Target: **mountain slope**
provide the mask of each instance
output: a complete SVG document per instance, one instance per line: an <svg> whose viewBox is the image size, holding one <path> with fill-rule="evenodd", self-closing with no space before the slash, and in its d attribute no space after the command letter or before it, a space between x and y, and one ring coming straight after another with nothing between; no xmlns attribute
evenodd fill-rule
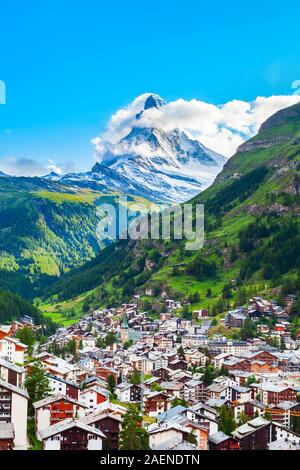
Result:
<svg viewBox="0 0 300 470"><path fill-rule="evenodd" d="M68 274L49 290L47 295L54 295L56 299L64 300L86 293L86 302L92 305L113 305L123 300L132 298L133 293L140 293L146 303L146 287L153 304L159 303L159 293L163 290L176 297L188 298L197 292L200 296L196 306L209 307L215 312L225 309L227 303L242 303L246 288L249 296L258 290L271 289L289 282L290 290L296 289L300 260L298 250L300 239L299 217L300 211L299 183L300 177L300 103L273 116L263 124L258 134L239 148L236 154L226 165L212 186L192 200L205 204L206 243L203 249L196 252L186 252L184 240L136 241L130 240L120 242L103 251L90 263ZM87 293L92 288L92 294Z"/></svg>
<svg viewBox="0 0 300 470"><path fill-rule="evenodd" d="M142 111L137 114L131 130L128 134L115 143L105 142L105 151L99 155L100 162L96 164L90 172L78 174L69 174L62 177L61 181L66 184L76 184L82 187L106 187L131 194L148 198L157 202L182 202L187 200L207 188L221 170L227 159L207 148L189 135L186 131L175 129L167 132L157 128L149 128L140 126L140 121L142 114L153 107L158 110L166 104L158 95L150 95L146 100Z"/></svg>
<svg viewBox="0 0 300 470"><path fill-rule="evenodd" d="M60 182L39 178L22 178L5 176L0 178L0 288L13 290L27 297L33 296L33 286L43 286L50 283L63 273L91 259L96 255L103 244L97 236L97 229L100 219L98 211L99 205L108 202L115 205L118 203L118 194L111 191L101 192L62 185ZM133 199L133 202L146 202L148 201Z"/></svg>

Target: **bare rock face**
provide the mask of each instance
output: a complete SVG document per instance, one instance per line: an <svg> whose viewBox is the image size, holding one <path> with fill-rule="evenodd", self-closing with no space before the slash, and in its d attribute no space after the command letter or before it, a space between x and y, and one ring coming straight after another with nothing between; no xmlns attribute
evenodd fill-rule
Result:
<svg viewBox="0 0 300 470"><path fill-rule="evenodd" d="M244 143L238 147L237 152L238 153L252 151L252 150L265 149L270 148L288 141L290 140L290 138L286 136L277 136L269 139L255 140L251 140Z"/></svg>
<svg viewBox="0 0 300 470"><path fill-rule="evenodd" d="M244 210L251 215L258 216L266 215L269 214L284 215L289 212L289 208L283 205L278 203L275 203L267 207L255 204L245 206Z"/></svg>

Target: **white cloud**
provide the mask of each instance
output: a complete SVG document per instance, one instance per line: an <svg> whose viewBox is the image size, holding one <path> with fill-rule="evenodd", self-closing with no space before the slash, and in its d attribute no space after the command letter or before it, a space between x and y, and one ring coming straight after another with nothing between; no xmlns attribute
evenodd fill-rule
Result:
<svg viewBox="0 0 300 470"><path fill-rule="evenodd" d="M61 175L75 170L74 165L72 161L65 162L60 164L55 163L53 160L48 160L47 164L42 164L33 159L25 158L6 157L0 160L0 171L13 176L42 176L52 171L57 173Z"/></svg>
<svg viewBox="0 0 300 470"><path fill-rule="evenodd" d="M139 96L128 106L119 110L112 116L104 133L92 140L95 147L96 159L101 160L104 153L112 148L112 144L117 142L131 131L132 127L155 127L166 131L176 128L188 131L192 136L208 147L228 157L232 156L239 145L256 134L261 124L269 117L277 111L300 101L300 96L294 95L287 95L264 97L257 97L254 101L250 102L239 100L233 100L221 105L216 105L194 99L188 101L181 99L168 103L160 109L152 108L144 111L140 119L136 120L136 114L143 109L143 104L150 93L146 93Z"/></svg>

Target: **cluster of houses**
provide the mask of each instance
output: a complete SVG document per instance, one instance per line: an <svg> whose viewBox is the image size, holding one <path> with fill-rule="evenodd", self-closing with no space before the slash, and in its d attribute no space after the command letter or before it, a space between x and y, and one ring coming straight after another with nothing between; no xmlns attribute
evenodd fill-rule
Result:
<svg viewBox="0 0 300 470"><path fill-rule="evenodd" d="M248 318L256 323L263 318L272 320L271 325L267 323L261 323L257 325L258 333L267 337L286 349L297 349L299 342L291 338L291 333L290 312L292 307L296 300L294 295L286 295L283 300L283 306L278 305L275 301L266 300L260 297L254 297L250 299L247 308L238 308L232 311L228 312L223 322L230 327L235 328L243 328L247 319Z"/></svg>
<svg viewBox="0 0 300 470"><path fill-rule="evenodd" d="M0 449L27 449L30 445L27 436L28 394L23 383L34 361L41 363L49 382L51 393L33 404L35 433L44 450L95 450L119 448L122 419L130 403L139 405L143 418L143 425L148 431L150 448L154 450L215 450L300 449L300 355L299 342L285 349L268 344L263 335L247 341L231 340L219 335L209 338L210 319L208 310L198 310L195 316L203 322L188 320L175 315L178 304L167 299L165 312L156 320L150 319L146 312L141 312L137 304L123 304L119 309L97 310L67 328L61 328L34 352L34 360L24 365L26 347L16 339L16 329L22 327L15 322L0 328ZM294 299L290 296L285 299L285 309L280 312L277 304L255 297L250 300L248 308L229 312L224 321L231 327L243 327L243 318L276 317L276 323L285 325L285 329L279 332L283 339L288 331L289 310ZM236 428L229 434L224 433L221 415L223 409L231 410ZM55 355L53 344L63 349L71 340L75 345L75 351ZM215 373L208 383L204 373L208 365ZM114 339L106 342L108 335Z"/></svg>

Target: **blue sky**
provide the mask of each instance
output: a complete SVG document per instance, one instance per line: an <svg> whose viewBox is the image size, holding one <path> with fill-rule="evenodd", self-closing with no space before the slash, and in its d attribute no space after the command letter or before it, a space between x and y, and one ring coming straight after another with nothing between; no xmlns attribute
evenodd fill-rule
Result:
<svg viewBox="0 0 300 470"><path fill-rule="evenodd" d="M106 2L98 0L73 1L67 0L28 0L16 2L1 2L0 21L0 79L5 81L7 88L7 104L0 106L0 158L33 159L42 164L49 159L56 162L73 161L78 169L85 169L93 164L91 138L101 133L112 113L142 93L150 91L159 94L169 102L181 98L188 100L194 98L219 105L233 99L252 101L258 96L291 94L291 82L300 78L299 22L300 12L300 1L226 1L203 2L199 0L129 1Z"/></svg>

